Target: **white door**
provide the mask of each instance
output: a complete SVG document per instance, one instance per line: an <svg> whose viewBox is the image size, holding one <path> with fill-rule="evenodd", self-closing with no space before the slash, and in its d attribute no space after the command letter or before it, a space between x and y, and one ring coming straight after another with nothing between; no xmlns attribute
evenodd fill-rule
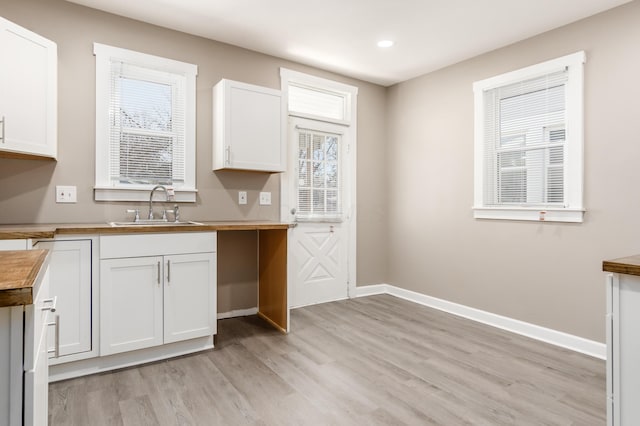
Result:
<svg viewBox="0 0 640 426"><path fill-rule="evenodd" d="M163 341L163 256L151 257L109 259L100 261L100 308L101 312L100 331L100 355L107 355L161 345Z"/></svg>
<svg viewBox="0 0 640 426"><path fill-rule="evenodd" d="M180 255L164 256L165 281L164 296L164 344L193 338L209 336L215 334L216 320L216 253L197 253Z"/></svg>
<svg viewBox="0 0 640 426"><path fill-rule="evenodd" d="M301 118L291 117L289 136L290 175L288 192L290 220L298 225L290 233L289 259L292 265L291 274L291 308L347 298L349 294L349 244L351 220L350 214L352 202L349 189L351 180L348 144L348 133L345 126Z"/></svg>

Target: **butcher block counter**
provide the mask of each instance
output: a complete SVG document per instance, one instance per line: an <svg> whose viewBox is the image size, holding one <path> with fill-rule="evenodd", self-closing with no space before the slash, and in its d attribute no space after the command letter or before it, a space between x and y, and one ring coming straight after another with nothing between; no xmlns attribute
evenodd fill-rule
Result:
<svg viewBox="0 0 640 426"><path fill-rule="evenodd" d="M259 259L258 302L258 314L278 329L285 332L289 330L289 312L287 298L287 239L288 229L294 225L286 223L265 221L226 221L206 222L200 221L194 224L172 224L168 222L161 225L113 225L108 222L80 224L24 224L0 225L0 240L33 240L52 239L62 236L85 235L91 234L100 235L202 232L246 231L257 231L259 235L258 252ZM9 270L8 266L0 269L0 275Z"/></svg>
<svg viewBox="0 0 640 426"><path fill-rule="evenodd" d="M32 250L26 251L22 251L0 251L0 307L16 306L23 305L29 305L34 303L34 295L37 289L33 289L39 272L44 264L46 263L48 250Z"/></svg>
<svg viewBox="0 0 640 426"><path fill-rule="evenodd" d="M220 231L263 230L288 229L291 225L286 223L262 221L223 221L219 222L197 222L200 224L186 225L173 225L169 223L161 225L147 225L113 226L108 223L70 224L32 224L0 225L0 239L50 239L58 235L87 234L119 234L142 233L187 232Z"/></svg>
<svg viewBox="0 0 640 426"><path fill-rule="evenodd" d="M640 255L634 255L628 257L620 258L612 260L607 260L603 261L603 271L608 272L624 274L631 275L640 276Z"/></svg>

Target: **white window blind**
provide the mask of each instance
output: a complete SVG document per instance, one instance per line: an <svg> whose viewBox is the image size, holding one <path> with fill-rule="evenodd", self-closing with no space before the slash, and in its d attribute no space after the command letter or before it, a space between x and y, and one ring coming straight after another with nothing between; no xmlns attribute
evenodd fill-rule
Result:
<svg viewBox="0 0 640 426"><path fill-rule="evenodd" d="M485 173L484 204L488 206L503 205L542 206L564 206L564 164L566 137L566 94L567 70L561 71L489 90L484 93L485 109Z"/></svg>
<svg viewBox="0 0 640 426"><path fill-rule="evenodd" d="M290 114L299 114L340 121L347 121L347 99L345 94L306 86L293 83L290 83L288 89L288 108Z"/></svg>
<svg viewBox="0 0 640 426"><path fill-rule="evenodd" d="M111 64L111 95L109 103L110 131L110 159L109 172L111 181L115 184L152 184L183 185L185 178L185 80L184 76L168 72L160 71L114 60Z"/></svg>
<svg viewBox="0 0 640 426"><path fill-rule="evenodd" d="M342 137L340 135L305 129L297 128L298 144L298 203L296 217L303 220L339 220L342 215L342 173L340 169L340 152Z"/></svg>

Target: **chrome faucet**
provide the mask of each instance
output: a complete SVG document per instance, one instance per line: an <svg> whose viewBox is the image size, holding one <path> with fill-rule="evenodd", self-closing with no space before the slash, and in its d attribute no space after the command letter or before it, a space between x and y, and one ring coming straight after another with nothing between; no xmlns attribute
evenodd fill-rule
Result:
<svg viewBox="0 0 640 426"><path fill-rule="evenodd" d="M154 219L152 207L153 199L154 192L157 190L163 190L165 194L165 201L168 201L168 193L166 187L162 185L157 185L151 190L150 194L149 203L149 210L148 217L149 221ZM166 219L166 217L163 218Z"/></svg>

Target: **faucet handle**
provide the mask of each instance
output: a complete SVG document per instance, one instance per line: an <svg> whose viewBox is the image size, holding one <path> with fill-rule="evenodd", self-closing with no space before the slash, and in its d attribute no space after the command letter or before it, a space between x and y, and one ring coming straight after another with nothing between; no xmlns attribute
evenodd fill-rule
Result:
<svg viewBox="0 0 640 426"><path fill-rule="evenodd" d="M140 220L139 213L139 209L128 209L127 208L126 213L132 214L130 213L135 213L134 222L138 222Z"/></svg>
<svg viewBox="0 0 640 426"><path fill-rule="evenodd" d="M173 209L167 209L163 211L163 219L168 221L167 213L168 214L172 214L174 217L174 222L179 222L179 206L175 204Z"/></svg>

